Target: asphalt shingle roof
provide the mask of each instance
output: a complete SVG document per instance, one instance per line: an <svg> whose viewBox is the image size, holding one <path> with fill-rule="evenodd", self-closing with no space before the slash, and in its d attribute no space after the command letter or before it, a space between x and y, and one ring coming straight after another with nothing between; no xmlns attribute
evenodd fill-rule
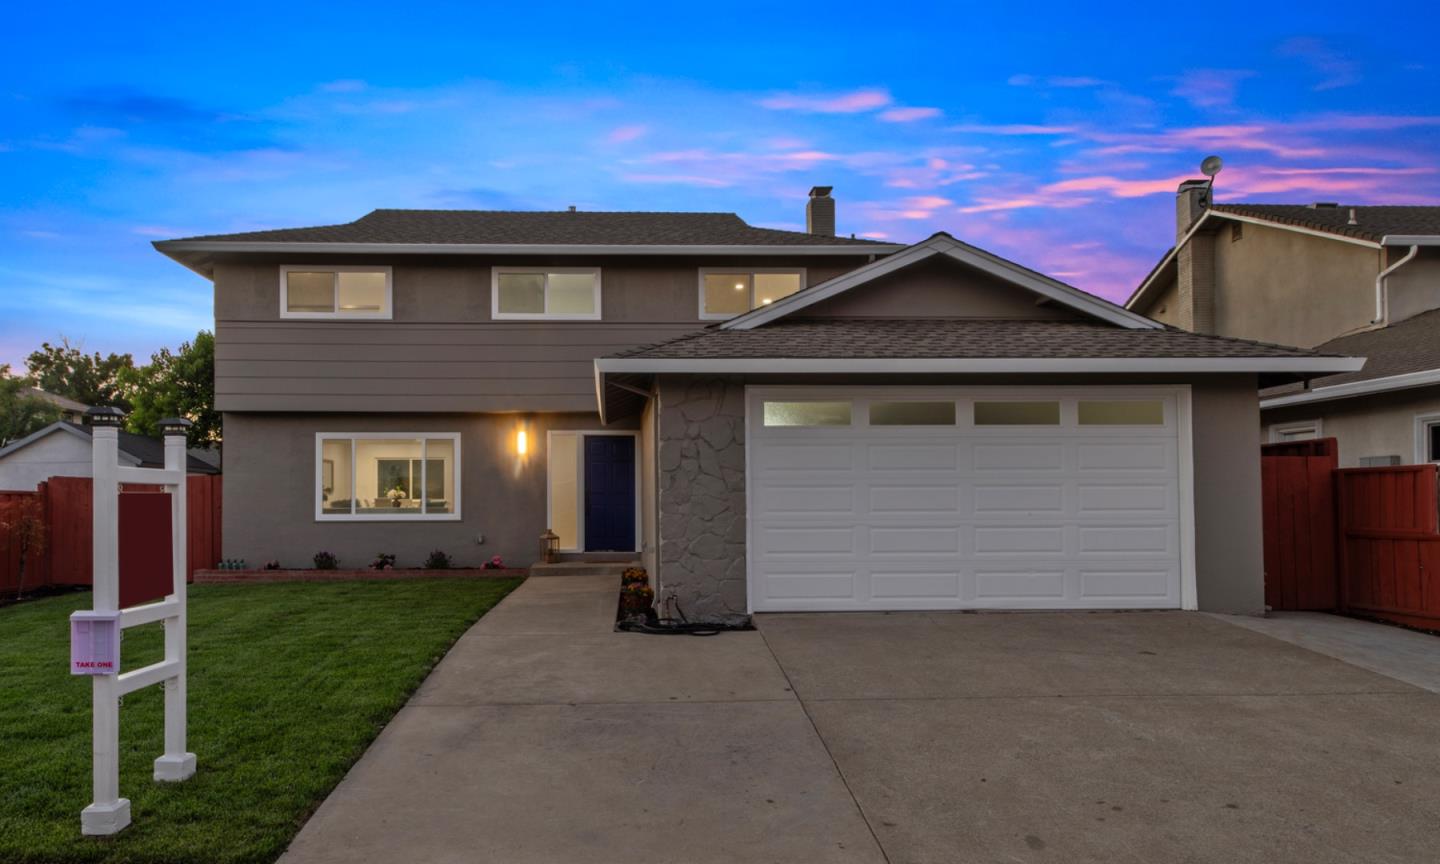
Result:
<svg viewBox="0 0 1440 864"><path fill-rule="evenodd" d="M1356 333L1334 339L1316 347L1317 351L1367 357L1366 365L1362 370L1312 379L1310 388L1324 387L1435 369L1440 369L1440 309L1429 311L1383 328ZM1298 388L1279 388L1265 392L1266 396L1284 395L1289 392L1297 392Z"/></svg>
<svg viewBox="0 0 1440 864"><path fill-rule="evenodd" d="M1230 213L1377 242L1387 235L1440 235L1440 206L1359 206L1313 207L1306 204L1215 204L1212 209L1219 213ZM1348 225L1352 209L1355 213L1355 225Z"/></svg>
<svg viewBox="0 0 1440 864"><path fill-rule="evenodd" d="M139 460L141 467L163 467L165 458L163 439L132 433L122 429L118 435L118 449ZM187 450L187 473L212 474L220 473L218 466L208 461L198 458ZM88 436L92 430L90 426L62 421L67 426Z"/></svg>
<svg viewBox="0 0 1440 864"><path fill-rule="evenodd" d="M1128 329L1100 323L1029 320L960 319L798 319L782 319L751 330L724 330L713 328L613 355L617 358L687 359L856 358L1141 358L1314 357L1316 352L1237 339L1197 334L1177 329Z"/></svg>
<svg viewBox="0 0 1440 864"><path fill-rule="evenodd" d="M748 225L735 213L659 212L418 210L378 209L353 222L336 225L246 232L181 238L188 241L402 244L657 245L855 246L863 248L884 245L876 241L761 228Z"/></svg>

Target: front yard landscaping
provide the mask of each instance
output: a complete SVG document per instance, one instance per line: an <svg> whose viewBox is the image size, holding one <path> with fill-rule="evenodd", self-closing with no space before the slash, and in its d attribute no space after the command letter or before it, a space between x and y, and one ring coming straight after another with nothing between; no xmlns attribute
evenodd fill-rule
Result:
<svg viewBox="0 0 1440 864"><path fill-rule="evenodd" d="M474 622L520 582L507 580L197 585L190 592L189 750L197 754L198 774L182 784L157 784L151 780L152 760L162 752L162 690L154 686L127 696L121 712L121 794L132 801L133 824L114 838L85 838L79 834L79 812L90 800L90 680L68 675L68 615L91 604L89 593L59 596L0 609L0 862L55 862L271 862L453 643ZM162 659L162 633L158 624L125 631L122 667L127 670Z"/></svg>

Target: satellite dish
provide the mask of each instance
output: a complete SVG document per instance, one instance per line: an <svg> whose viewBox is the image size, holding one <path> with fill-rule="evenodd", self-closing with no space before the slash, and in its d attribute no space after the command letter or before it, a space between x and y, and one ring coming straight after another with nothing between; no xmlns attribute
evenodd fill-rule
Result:
<svg viewBox="0 0 1440 864"><path fill-rule="evenodd" d="M1222 169L1223 165L1223 161L1219 155L1210 155L1205 158L1200 165L1200 169L1203 174L1209 177L1214 178Z"/></svg>

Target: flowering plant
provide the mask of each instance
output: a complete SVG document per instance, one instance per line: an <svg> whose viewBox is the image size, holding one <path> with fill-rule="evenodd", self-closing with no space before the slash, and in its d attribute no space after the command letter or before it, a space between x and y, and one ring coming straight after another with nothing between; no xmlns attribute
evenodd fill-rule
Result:
<svg viewBox="0 0 1440 864"><path fill-rule="evenodd" d="M648 584L648 575L646 569L639 567L631 567L625 569L622 574L622 584L626 585L635 584Z"/></svg>
<svg viewBox="0 0 1440 864"><path fill-rule="evenodd" d="M482 569L503 569L505 565L501 556L496 555L482 565Z"/></svg>
<svg viewBox="0 0 1440 864"><path fill-rule="evenodd" d="M386 494L389 499L393 501L397 501L407 498L408 496L404 489L397 485L397 486L389 490Z"/></svg>
<svg viewBox="0 0 1440 864"><path fill-rule="evenodd" d="M374 570L389 570L393 569L396 561L396 555L382 552L377 554L374 560L369 567Z"/></svg>

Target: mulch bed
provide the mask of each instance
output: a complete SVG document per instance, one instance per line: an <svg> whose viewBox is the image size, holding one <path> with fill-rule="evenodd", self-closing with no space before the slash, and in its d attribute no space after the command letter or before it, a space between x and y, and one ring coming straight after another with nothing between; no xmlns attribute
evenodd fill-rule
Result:
<svg viewBox="0 0 1440 864"><path fill-rule="evenodd" d="M485 569L481 568L408 569L375 570L366 568L324 570L306 569L254 570L196 570L193 581L197 584L299 582L376 581L404 581L442 579L506 579L529 576L528 568Z"/></svg>

